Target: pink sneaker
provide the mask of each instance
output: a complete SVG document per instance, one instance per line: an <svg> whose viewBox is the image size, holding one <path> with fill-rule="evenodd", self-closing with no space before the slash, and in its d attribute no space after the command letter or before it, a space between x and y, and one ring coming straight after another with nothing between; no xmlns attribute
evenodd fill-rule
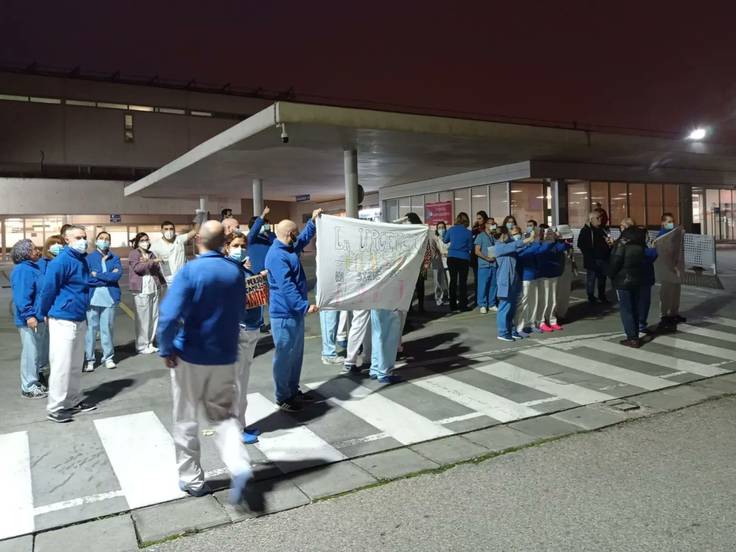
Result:
<svg viewBox="0 0 736 552"><path fill-rule="evenodd" d="M547 324L547 323L544 322L539 325L539 329L543 332L550 332L554 331L552 327Z"/></svg>
<svg viewBox="0 0 736 552"><path fill-rule="evenodd" d="M563 327L556 323L552 324L550 326L552 330L559 331L563 330Z"/></svg>

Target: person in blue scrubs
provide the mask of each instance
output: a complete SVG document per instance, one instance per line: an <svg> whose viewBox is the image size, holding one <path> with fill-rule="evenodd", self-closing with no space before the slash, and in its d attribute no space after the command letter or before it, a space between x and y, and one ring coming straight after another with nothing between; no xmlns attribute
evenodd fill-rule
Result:
<svg viewBox="0 0 736 552"><path fill-rule="evenodd" d="M114 360L114 343L113 339L115 312L121 298L121 292L118 283L123 273L122 265L119 257L110 251L111 239L110 234L104 231L97 235L95 244L97 249L86 257L90 272L89 284L90 288L90 302L87 312L86 356L85 372L92 372L95 368L95 347L96 335L99 330L102 353L100 364L109 369L113 369L117 366Z"/></svg>
<svg viewBox="0 0 736 552"><path fill-rule="evenodd" d="M11 275L11 284L15 324L20 334L21 342L20 371L22 397L28 398L46 398L48 389L41 383L42 358L45 342L48 338L45 321L38 315L38 301L43 280L43 272L40 259L40 250L28 239L18 241L12 248L11 257L15 265Z"/></svg>
<svg viewBox="0 0 736 552"><path fill-rule="evenodd" d="M265 206L260 216L255 216L250 219L249 224L249 231L247 237L247 245L248 257L255 274L259 273L265 269L265 260L268 252L276 238L275 234L272 230L268 216L270 212L270 208ZM265 324L263 314L263 307L260 307L259 328L262 333L267 333L270 328Z"/></svg>
<svg viewBox="0 0 736 552"><path fill-rule="evenodd" d="M475 248L475 254L478 260L477 283L477 302L481 313L485 314L490 310L497 311L497 304L496 291L497 287L496 276L497 264L495 258L489 254L489 249L495 245L495 235L497 228L494 218L488 218L483 229L476 237L474 242Z"/></svg>
<svg viewBox="0 0 736 552"><path fill-rule="evenodd" d="M313 212L312 217L302 232L298 234L296 224L290 220L283 220L276 227L276 239L266 255L265 268L268 272L270 295L269 311L275 348L273 358L273 373L276 403L281 409L290 412L299 412L302 408L302 403L314 401L313 397L308 393L301 392L299 386L304 350L304 316L318 311L317 305L310 305L307 299L307 279L300 257L305 247L309 244L316 234L315 220L323 213L320 208Z"/></svg>
<svg viewBox="0 0 736 552"><path fill-rule="evenodd" d="M521 266L518 262L518 253L534 241L533 235L524 239L518 226L513 226L510 231L505 226L500 229L499 238L494 245L497 265L497 295L499 302L497 321L498 340L510 342L516 341L513 335L514 330L513 321L516 310L516 306L521 289Z"/></svg>
<svg viewBox="0 0 736 552"><path fill-rule="evenodd" d="M471 260L471 253L473 249L473 234L468 228L470 223L467 213L462 212L457 215L455 223L452 227L448 229L443 238L444 243L449 244L447 259L450 276L450 311L466 310L468 301L467 292L467 281Z"/></svg>

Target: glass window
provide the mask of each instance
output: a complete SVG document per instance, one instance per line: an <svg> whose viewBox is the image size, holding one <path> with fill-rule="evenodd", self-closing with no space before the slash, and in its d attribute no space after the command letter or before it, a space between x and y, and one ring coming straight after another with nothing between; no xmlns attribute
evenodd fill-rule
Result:
<svg viewBox="0 0 736 552"><path fill-rule="evenodd" d="M719 191L716 189L707 189L706 192L706 209L705 209L707 220L706 226L708 235L713 235L716 239L720 239L719 231L720 225L720 204Z"/></svg>
<svg viewBox="0 0 736 552"><path fill-rule="evenodd" d="M489 205L488 186L480 186L471 188L471 204L472 210L471 219L474 220L476 213L482 210L489 214Z"/></svg>
<svg viewBox="0 0 736 552"><path fill-rule="evenodd" d="M641 183L629 183L628 187L629 209L629 217L632 218L637 225L646 225L646 206L645 191L646 185Z"/></svg>
<svg viewBox="0 0 736 552"><path fill-rule="evenodd" d="M603 209L605 209L610 214L612 207L609 198L609 187L607 182L598 182L592 181L590 184L590 208L591 212L596 203L600 203ZM587 221L587 215L586 217L586 223Z"/></svg>
<svg viewBox="0 0 736 552"><path fill-rule="evenodd" d="M734 238L734 222L733 215L732 190L722 189L720 192L720 220L721 224L720 239L725 240L730 240Z"/></svg>
<svg viewBox="0 0 736 552"><path fill-rule="evenodd" d="M411 196L411 211L415 213L424 221L424 195Z"/></svg>
<svg viewBox="0 0 736 552"><path fill-rule="evenodd" d="M44 223L43 218L25 218L25 237L32 240L35 245L43 247L44 241Z"/></svg>
<svg viewBox="0 0 736 552"><path fill-rule="evenodd" d="M424 200L425 204L429 203L433 203L438 201L438 193L430 193L424 195Z"/></svg>
<svg viewBox="0 0 736 552"><path fill-rule="evenodd" d="M14 244L23 239L24 239L24 222L22 218L9 218L5 220L5 241L6 247L9 253Z"/></svg>
<svg viewBox="0 0 736 552"><path fill-rule="evenodd" d="M544 222L544 207L543 184L532 182L512 182L510 191L511 213L516 219L518 224L523 228L528 220L534 220L538 223Z"/></svg>
<svg viewBox="0 0 736 552"><path fill-rule="evenodd" d="M663 212L671 212L674 216L676 222L680 223L679 206L679 189L678 185L663 185ZM659 226L659 221L656 222Z"/></svg>
<svg viewBox="0 0 736 552"><path fill-rule="evenodd" d="M490 185L490 207L489 216L493 217L500 226L503 220L509 213L508 185L507 181L502 183L495 183Z"/></svg>
<svg viewBox="0 0 736 552"><path fill-rule="evenodd" d="M411 211L411 197L405 197L399 199L399 217L396 218L404 217L407 213Z"/></svg>
<svg viewBox="0 0 736 552"><path fill-rule="evenodd" d="M460 212L465 212L472 223L474 219L474 215L471 212L471 191L470 187L465 189L459 189L454 191L454 217L458 216Z"/></svg>
<svg viewBox="0 0 736 552"><path fill-rule="evenodd" d="M568 182L567 188L568 210L568 223L571 227L580 228L588 222L588 215L590 211L589 187L587 182Z"/></svg>
<svg viewBox="0 0 736 552"><path fill-rule="evenodd" d="M439 202L449 202L451 207L450 210L450 215L446 221L444 221L447 225L451 225L454 221L454 213L458 211L453 211L454 207L454 193L451 191L446 191L437 193Z"/></svg>
<svg viewBox="0 0 736 552"><path fill-rule="evenodd" d="M647 217L646 224L649 226L660 226L660 218L663 212L662 191L662 184L647 184L647 192L646 201Z"/></svg>
<svg viewBox="0 0 736 552"><path fill-rule="evenodd" d="M394 199L384 201L385 205L384 211L385 213L385 221L390 222L399 218L398 211L398 200Z"/></svg>
<svg viewBox="0 0 736 552"><path fill-rule="evenodd" d="M104 230L110 234L111 240L111 248L124 248L129 247L129 243L128 230L127 226L123 225L119 226L115 226L111 225L104 228Z"/></svg>
<svg viewBox="0 0 736 552"><path fill-rule="evenodd" d="M620 221L628 216L627 201L627 183L613 182L610 185L610 198L611 208L609 212L609 225L612 226L620 224Z"/></svg>

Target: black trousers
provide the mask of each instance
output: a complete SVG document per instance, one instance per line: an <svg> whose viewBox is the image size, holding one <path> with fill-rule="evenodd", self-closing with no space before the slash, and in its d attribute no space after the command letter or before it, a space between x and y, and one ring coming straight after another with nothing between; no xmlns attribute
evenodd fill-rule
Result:
<svg viewBox="0 0 736 552"><path fill-rule="evenodd" d="M451 310L462 309L466 309L468 300L467 293L467 283L468 273L471 263L467 260L449 257L447 260L450 277L449 287L450 303Z"/></svg>

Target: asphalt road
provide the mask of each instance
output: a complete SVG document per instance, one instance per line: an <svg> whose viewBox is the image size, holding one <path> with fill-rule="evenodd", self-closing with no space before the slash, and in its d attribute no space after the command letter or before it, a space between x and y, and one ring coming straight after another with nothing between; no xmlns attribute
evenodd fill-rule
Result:
<svg viewBox="0 0 736 552"><path fill-rule="evenodd" d="M532 551L668 551L732 551L736 549L736 396L591 433L573 436L475 464L459 466L442 473L411 478L285 512L190 536L149 548L156 552L281 550L340 551L445 551L449 550Z"/></svg>

